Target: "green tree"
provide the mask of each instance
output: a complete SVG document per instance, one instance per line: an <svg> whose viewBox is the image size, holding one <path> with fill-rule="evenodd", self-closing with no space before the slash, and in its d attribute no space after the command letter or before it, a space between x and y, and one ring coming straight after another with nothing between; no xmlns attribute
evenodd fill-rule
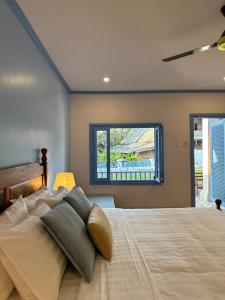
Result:
<svg viewBox="0 0 225 300"><path fill-rule="evenodd" d="M129 161L135 161L139 159L138 154L134 152L128 153L123 153L119 151L112 149L116 146L120 145L123 140L124 140L131 130L131 128L111 128L110 131L110 161L122 161L120 160ZM106 132L104 131L98 131L97 136L97 145L98 157L98 161L105 162L107 161L107 150L106 152L107 147L107 143Z"/></svg>
<svg viewBox="0 0 225 300"><path fill-rule="evenodd" d="M122 153L118 151L110 151L110 161L114 161L112 162L119 161L136 161L140 159L138 156L138 154L134 152L130 153ZM105 152L99 153L98 156L98 161L105 162L107 161L107 155L106 150Z"/></svg>

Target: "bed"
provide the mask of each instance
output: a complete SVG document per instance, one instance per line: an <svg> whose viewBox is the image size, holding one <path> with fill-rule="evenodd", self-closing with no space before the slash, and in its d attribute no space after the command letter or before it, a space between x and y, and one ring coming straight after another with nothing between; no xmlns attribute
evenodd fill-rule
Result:
<svg viewBox="0 0 225 300"><path fill-rule="evenodd" d="M225 299L225 213L214 208L138 209L111 209L104 209L111 223L113 235L113 256L110 263L97 254L92 282L87 284L76 272L71 265L68 265L61 283L58 300L112 300L153 299L210 300ZM9 300L20 300L15 290ZM42 179L44 171L41 175Z"/></svg>

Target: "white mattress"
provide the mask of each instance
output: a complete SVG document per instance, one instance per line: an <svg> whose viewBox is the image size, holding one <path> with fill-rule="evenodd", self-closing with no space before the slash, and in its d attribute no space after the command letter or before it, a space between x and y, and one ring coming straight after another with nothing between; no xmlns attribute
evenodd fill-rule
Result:
<svg viewBox="0 0 225 300"><path fill-rule="evenodd" d="M113 231L113 257L111 262L106 261L98 255L96 261L93 279L90 284L85 283L71 268L67 269L60 290L59 300L150 300L154 299L171 300L179 299L184 300L225 300L225 215L214 208L186 208L184 209L162 209L140 210L105 209L111 223ZM9 300L16 300L19 298L13 297Z"/></svg>

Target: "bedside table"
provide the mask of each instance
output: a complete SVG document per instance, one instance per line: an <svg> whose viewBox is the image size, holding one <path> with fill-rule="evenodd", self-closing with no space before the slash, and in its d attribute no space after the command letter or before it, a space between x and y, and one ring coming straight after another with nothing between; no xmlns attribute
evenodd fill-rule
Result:
<svg viewBox="0 0 225 300"><path fill-rule="evenodd" d="M113 195L107 195L101 194L103 195L87 195L87 196L89 200L92 204L96 203L98 205L102 208L115 208L115 204Z"/></svg>

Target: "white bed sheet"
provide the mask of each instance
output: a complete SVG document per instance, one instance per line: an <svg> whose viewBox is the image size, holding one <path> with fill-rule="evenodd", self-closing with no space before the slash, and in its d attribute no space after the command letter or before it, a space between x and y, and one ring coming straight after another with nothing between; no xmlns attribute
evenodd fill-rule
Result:
<svg viewBox="0 0 225 300"><path fill-rule="evenodd" d="M172 209L127 210L119 209L105 209L111 223L113 232L113 256L112 261L108 262L98 255L96 261L92 283L86 284L70 267L66 272L60 290L59 300L150 300L154 299L171 300L225 300L225 213L212 208L194 208ZM16 300L19 298L12 298L9 300Z"/></svg>

